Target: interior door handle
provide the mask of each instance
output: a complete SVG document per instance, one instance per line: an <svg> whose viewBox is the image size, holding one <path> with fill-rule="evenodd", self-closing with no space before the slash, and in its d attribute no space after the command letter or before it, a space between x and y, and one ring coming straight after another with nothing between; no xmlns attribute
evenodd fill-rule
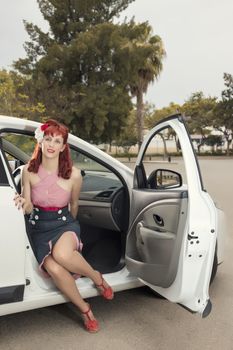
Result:
<svg viewBox="0 0 233 350"><path fill-rule="evenodd" d="M156 214L153 214L153 217L156 224L161 227L164 226L164 222L163 218Z"/></svg>

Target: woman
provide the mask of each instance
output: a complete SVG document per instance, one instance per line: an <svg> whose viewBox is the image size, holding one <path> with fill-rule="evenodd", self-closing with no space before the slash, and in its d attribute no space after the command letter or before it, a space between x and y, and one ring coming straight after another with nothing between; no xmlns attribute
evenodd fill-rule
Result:
<svg viewBox="0 0 233 350"><path fill-rule="evenodd" d="M24 166L22 177L22 195L16 195L14 199L16 207L22 208L24 213L30 214L29 224L30 232L35 250L36 257L41 270L51 276L55 284L67 298L78 307L83 315L85 328L90 332L97 332L99 328L98 322L95 318L88 303L83 300L77 288L74 278L75 275L82 275L90 278L99 289L104 298L109 300L113 298L113 290L103 278L100 272L94 270L81 255L80 227L76 219L78 210L78 202L82 181L81 171L72 166L69 147L67 143L68 133L68 128L62 124L51 119L36 129L35 136L38 142L31 159L28 164Z"/></svg>

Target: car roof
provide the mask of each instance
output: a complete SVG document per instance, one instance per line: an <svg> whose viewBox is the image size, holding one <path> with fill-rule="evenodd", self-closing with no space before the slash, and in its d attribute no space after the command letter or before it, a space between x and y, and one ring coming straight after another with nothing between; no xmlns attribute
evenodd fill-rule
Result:
<svg viewBox="0 0 233 350"><path fill-rule="evenodd" d="M10 116L0 115L0 127L5 129L6 128L10 128L22 130L34 131L41 123L25 119L14 117Z"/></svg>

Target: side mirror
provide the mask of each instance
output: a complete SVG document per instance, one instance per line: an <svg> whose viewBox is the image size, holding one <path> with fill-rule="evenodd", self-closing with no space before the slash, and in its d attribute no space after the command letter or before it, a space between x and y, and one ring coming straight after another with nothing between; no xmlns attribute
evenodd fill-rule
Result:
<svg viewBox="0 0 233 350"><path fill-rule="evenodd" d="M154 171L153 171L148 178L148 183L150 188L152 189L156 189L177 188L182 186L182 176L178 173L174 171L165 169L158 169Z"/></svg>

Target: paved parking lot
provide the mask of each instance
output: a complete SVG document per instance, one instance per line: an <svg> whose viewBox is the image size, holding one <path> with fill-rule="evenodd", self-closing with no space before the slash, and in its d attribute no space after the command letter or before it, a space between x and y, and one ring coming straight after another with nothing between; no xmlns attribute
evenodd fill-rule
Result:
<svg viewBox="0 0 233 350"><path fill-rule="evenodd" d="M200 159L200 165L202 170L205 187L227 214L229 230L227 239L225 260L218 270L217 276L210 289L210 294L213 306L213 310L208 318L202 319L197 315L193 315L182 308L165 300L155 298L148 289L144 288L117 293L113 301L108 302L99 297L91 300L92 307L101 324L101 331L96 334L89 334L82 328L82 321L79 315L71 304L60 305L7 316L0 317L0 350L37 350L41 349L50 350L84 350L88 349L103 350L114 349L129 350L171 350L175 349L180 350L233 350L233 275L232 271L233 241L233 188L232 184L233 164L233 159Z"/></svg>

